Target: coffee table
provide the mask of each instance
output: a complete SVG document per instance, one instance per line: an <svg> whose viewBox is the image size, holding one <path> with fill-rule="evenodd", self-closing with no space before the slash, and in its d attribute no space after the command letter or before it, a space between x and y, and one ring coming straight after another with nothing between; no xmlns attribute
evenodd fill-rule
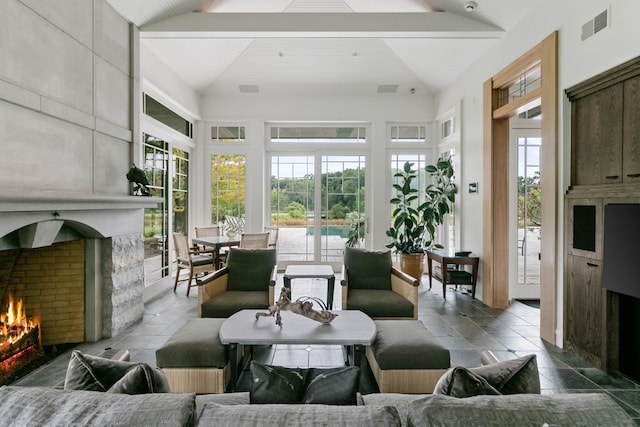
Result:
<svg viewBox="0 0 640 427"><path fill-rule="evenodd" d="M310 278L327 279L327 302L326 306L329 310L333 310L333 301L335 282L335 277L332 266L326 265L297 265L293 264L287 266L283 276L284 286L285 287L289 298L291 299L291 280L298 278Z"/></svg>
<svg viewBox="0 0 640 427"><path fill-rule="evenodd" d="M256 319L255 314L264 310L250 310L246 309L238 312L225 320L219 331L219 338L222 344L229 345L231 365L231 378L230 391L234 390L239 376L237 360L238 345L267 345L290 344L327 345L341 345L348 348L348 362L358 367L362 358L364 347L373 343L376 335L376 327L372 319L359 310L333 311L338 315L330 324L325 325L300 315L286 311L281 311L282 323L282 328L275 324L275 318L270 316Z"/></svg>

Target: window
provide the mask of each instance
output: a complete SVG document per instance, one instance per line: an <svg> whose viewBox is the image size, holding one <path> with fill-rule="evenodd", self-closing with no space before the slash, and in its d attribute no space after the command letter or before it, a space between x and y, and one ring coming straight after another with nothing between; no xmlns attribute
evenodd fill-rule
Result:
<svg viewBox="0 0 640 427"><path fill-rule="evenodd" d="M212 223L223 222L226 216L235 216L240 217L245 215L245 155L211 155L211 180L212 184L211 201L211 219Z"/></svg>
<svg viewBox="0 0 640 427"><path fill-rule="evenodd" d="M455 122L453 117L446 119L445 121L441 123L441 139L445 139L454 135L455 131Z"/></svg>
<svg viewBox="0 0 640 427"><path fill-rule="evenodd" d="M189 235L188 218L188 195L189 173L189 153L173 147L173 181L172 194L173 204L172 208L173 218L173 231Z"/></svg>
<svg viewBox="0 0 640 427"><path fill-rule="evenodd" d="M167 238L168 234L168 209L167 172L169 154L167 142L150 135L144 134L144 169L150 183L149 188L152 196L159 197L163 200L157 207L144 209L144 213L145 285L148 285L168 275L169 271Z"/></svg>
<svg viewBox="0 0 640 427"><path fill-rule="evenodd" d="M280 143L286 142L287 143L366 143L366 127L271 127L271 142Z"/></svg>
<svg viewBox="0 0 640 427"><path fill-rule="evenodd" d="M391 169L390 167L392 184L396 184L400 178L394 176L396 173L403 170L404 165L407 161L413 163L413 169L418 172L418 179L412 182L412 187L419 191L416 193L419 197L415 201L414 207L424 202L424 191L426 187L426 173L425 168L427 164L426 157L424 154L392 154L391 157ZM395 194L394 190L391 194Z"/></svg>
<svg viewBox="0 0 640 427"><path fill-rule="evenodd" d="M191 138L193 133L193 124L189 121L168 108L147 94L144 94L143 101L143 112L147 115L182 134Z"/></svg>
<svg viewBox="0 0 640 427"><path fill-rule="evenodd" d="M422 125L394 125L390 127L391 136L390 143L421 143L423 144L427 142L426 137L426 126Z"/></svg>
<svg viewBox="0 0 640 427"><path fill-rule="evenodd" d="M211 126L211 138L213 142L245 142L245 126Z"/></svg>

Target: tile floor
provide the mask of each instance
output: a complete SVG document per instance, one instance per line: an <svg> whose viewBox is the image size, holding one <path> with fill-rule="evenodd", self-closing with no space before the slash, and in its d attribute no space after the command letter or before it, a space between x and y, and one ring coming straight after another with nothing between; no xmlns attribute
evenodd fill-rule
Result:
<svg viewBox="0 0 640 427"><path fill-rule="evenodd" d="M564 392L576 393L593 392L607 393L614 397L640 426L640 385L620 374L608 374L590 366L578 356L542 341L539 337L539 310L516 301L506 310L487 307L479 300L473 300L465 291L457 291L452 287L447 288L447 298L443 301L441 286L436 282L430 291L424 280L419 291L419 318L438 341L450 350L452 366L474 367L479 365L482 350L491 350L501 360L533 353L537 355L542 392L546 394ZM107 348L126 348L130 350L132 361L155 365L155 352L186 320L197 316L196 306L197 296L194 291L187 299L184 284L175 293L169 292L147 303L143 320L119 336L92 343L81 344L76 348L91 354L100 354ZM254 357L261 362L285 366L335 366L344 363L340 347L322 346L274 346L256 349ZM63 382L69 356L69 351L17 381L15 385L60 386ZM303 295L326 298L326 280L306 279L293 279L292 284L293 299ZM376 391L375 381L366 375L362 385L363 393ZM339 281L337 276L334 307L340 307L341 301ZM247 387L246 377L241 379L241 387ZM280 274L279 285L283 282Z"/></svg>

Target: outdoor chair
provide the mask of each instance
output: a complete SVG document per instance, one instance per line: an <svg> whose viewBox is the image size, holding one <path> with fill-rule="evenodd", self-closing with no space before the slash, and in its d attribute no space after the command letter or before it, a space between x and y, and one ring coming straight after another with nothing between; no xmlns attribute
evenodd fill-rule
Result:
<svg viewBox="0 0 640 427"><path fill-rule="evenodd" d="M274 301L274 289L277 277L276 249L249 249L232 247L229 252L227 259L227 265L221 269L209 275L197 280L198 290L198 317L213 318L226 318L243 309L251 309L266 310Z"/></svg>
<svg viewBox="0 0 640 427"><path fill-rule="evenodd" d="M242 233L240 240L240 248L268 248L269 236L269 232L263 232L261 233Z"/></svg>
<svg viewBox="0 0 640 427"><path fill-rule="evenodd" d="M360 310L373 319L417 319L418 307L418 291L419 281L392 266L391 251L371 251L363 249L347 247L344 252L344 263L342 269L342 310Z"/></svg>
<svg viewBox="0 0 640 427"><path fill-rule="evenodd" d="M176 292L181 270L189 270L189 275L186 295L189 296L190 290L194 277L200 274L216 271L212 250L203 250L196 247L189 247L188 238L186 235L179 233L173 233L174 248L175 250L177 263L176 276L174 286L174 292Z"/></svg>

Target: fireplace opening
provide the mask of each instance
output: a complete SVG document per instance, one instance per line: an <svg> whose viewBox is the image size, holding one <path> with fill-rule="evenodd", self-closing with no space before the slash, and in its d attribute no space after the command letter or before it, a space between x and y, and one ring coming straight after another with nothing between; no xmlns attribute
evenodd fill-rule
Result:
<svg viewBox="0 0 640 427"><path fill-rule="evenodd" d="M14 301L13 295L9 295L6 311L0 312L0 382L3 382L42 354L42 349L40 344L39 327L39 320L27 317L25 308L21 299Z"/></svg>

